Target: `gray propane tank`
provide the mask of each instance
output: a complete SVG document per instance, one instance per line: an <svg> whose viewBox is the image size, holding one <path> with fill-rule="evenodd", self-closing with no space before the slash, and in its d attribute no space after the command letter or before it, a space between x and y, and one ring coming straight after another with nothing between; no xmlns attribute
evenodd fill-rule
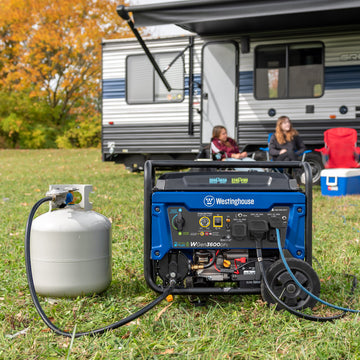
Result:
<svg viewBox="0 0 360 360"><path fill-rule="evenodd" d="M34 285L37 293L44 296L61 297L74 297L87 294L99 293L105 290L110 284L112 275L111 266L111 224L108 218L96 212L91 211L92 205L89 201L89 195L92 190L92 185L78 185L50 185L50 191L46 194L59 193L66 194L62 197L67 202L62 204L51 202L49 212L39 216L33 221L30 238L30 255ZM75 191L81 194L81 201L78 205L73 203L71 194Z"/></svg>

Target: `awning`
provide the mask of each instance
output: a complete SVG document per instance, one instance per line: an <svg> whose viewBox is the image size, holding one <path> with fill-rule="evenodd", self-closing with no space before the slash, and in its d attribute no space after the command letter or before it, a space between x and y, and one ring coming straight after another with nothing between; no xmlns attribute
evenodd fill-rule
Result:
<svg viewBox="0 0 360 360"><path fill-rule="evenodd" d="M360 23L360 0L354 0L247 0L193 0L124 7L119 5L118 10L120 17L122 12L132 12L135 26L139 27L170 24L175 24L185 29L200 35L206 35L248 33L256 31L281 30L301 28L349 25Z"/></svg>

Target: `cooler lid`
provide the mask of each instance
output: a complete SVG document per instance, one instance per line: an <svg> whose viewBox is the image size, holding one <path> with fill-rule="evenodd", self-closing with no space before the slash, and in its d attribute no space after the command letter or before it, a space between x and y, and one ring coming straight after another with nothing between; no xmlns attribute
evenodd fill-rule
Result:
<svg viewBox="0 0 360 360"><path fill-rule="evenodd" d="M321 172L321 177L349 177L360 176L360 169L358 168L335 168L331 169L323 169Z"/></svg>

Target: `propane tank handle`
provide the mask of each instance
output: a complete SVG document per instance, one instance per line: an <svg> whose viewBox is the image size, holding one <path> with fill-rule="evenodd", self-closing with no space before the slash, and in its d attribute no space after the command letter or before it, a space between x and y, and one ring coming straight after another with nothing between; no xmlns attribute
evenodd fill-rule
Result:
<svg viewBox="0 0 360 360"><path fill-rule="evenodd" d="M51 201L49 207L49 211L52 211L54 209L59 208L62 203L63 205L66 195L69 191L75 191L81 194L81 200L77 206L87 211L92 210L92 204L89 200L89 195L93 190L93 186L89 184L59 184L55 185L49 185L49 191L47 192L47 196L53 196L53 201Z"/></svg>

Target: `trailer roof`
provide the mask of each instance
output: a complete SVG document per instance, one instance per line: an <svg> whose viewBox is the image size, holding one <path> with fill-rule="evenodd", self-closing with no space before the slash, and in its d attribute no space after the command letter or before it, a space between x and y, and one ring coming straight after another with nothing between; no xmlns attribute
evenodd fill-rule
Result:
<svg viewBox="0 0 360 360"><path fill-rule="evenodd" d="M175 24L194 33L201 35L215 35L237 33L248 33L256 31L279 30L302 28L359 24L360 12L360 0L245 0L192 0L190 1L180 1L125 7L119 6L118 11L132 12L136 27L171 24Z"/></svg>

